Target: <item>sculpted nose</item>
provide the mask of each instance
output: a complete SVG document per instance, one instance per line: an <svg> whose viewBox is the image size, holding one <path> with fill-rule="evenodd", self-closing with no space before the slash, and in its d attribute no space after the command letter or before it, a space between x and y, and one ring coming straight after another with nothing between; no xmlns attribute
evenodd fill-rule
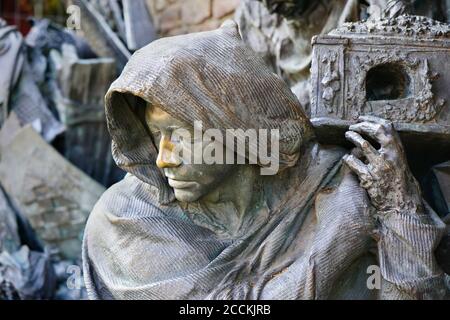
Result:
<svg viewBox="0 0 450 320"><path fill-rule="evenodd" d="M181 163L181 159L174 153L175 148L174 144L170 141L169 137L163 135L161 138L159 145L159 149L158 156L156 161L157 167L162 168L178 167Z"/></svg>

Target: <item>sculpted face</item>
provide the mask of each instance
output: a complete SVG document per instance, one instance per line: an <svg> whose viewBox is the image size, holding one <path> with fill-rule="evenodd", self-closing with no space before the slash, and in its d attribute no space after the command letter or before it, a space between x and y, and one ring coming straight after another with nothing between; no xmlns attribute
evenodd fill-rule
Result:
<svg viewBox="0 0 450 320"><path fill-rule="evenodd" d="M176 199L183 202L194 202L214 191L219 184L236 170L236 165L218 164L194 164L193 161L186 161L175 151L185 147L189 144L193 145L201 141L194 141L194 129L193 124L189 124L173 117L158 107L148 105L146 109L145 118L152 135L153 140L158 149L157 166L162 168L170 186L174 189ZM183 130L190 132L191 139L181 139L177 133ZM209 144L215 144L220 143L215 141L209 141L202 144L203 149L207 148ZM219 146L224 149L224 154L231 152L222 145Z"/></svg>

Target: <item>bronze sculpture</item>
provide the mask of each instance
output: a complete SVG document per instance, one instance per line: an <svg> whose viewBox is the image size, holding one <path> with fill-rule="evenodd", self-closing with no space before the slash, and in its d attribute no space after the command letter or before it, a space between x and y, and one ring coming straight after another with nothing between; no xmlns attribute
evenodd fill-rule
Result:
<svg viewBox="0 0 450 320"><path fill-rule="evenodd" d="M318 144L312 126L289 87L266 67L261 59L242 42L235 24L231 22L214 31L160 39L136 52L107 94L106 109L109 130L113 139L113 153L116 163L129 173L123 180L110 188L97 203L88 221L83 246L84 277L90 297L98 299L352 299L406 299L439 298L445 294L444 276L435 263L433 252L444 230L444 225L421 199L420 190L408 167L401 142L389 121L373 117L361 117L345 135L358 148L349 156L343 148ZM256 169L263 163L227 166L187 164L171 154L178 141L172 137L174 127L192 130L194 121L202 121L205 129L279 129L279 173L262 177ZM381 288L367 287L367 269L378 264L381 274ZM371 137L382 146L377 151L361 134ZM250 157L250 149L240 156Z"/></svg>
<svg viewBox="0 0 450 320"><path fill-rule="evenodd" d="M416 139L415 144L434 143L441 146L448 145L449 132L448 127L449 117L448 106L450 80L444 71L450 56L450 25L424 17L404 15L394 18L345 24L327 35L318 36L313 39L314 56L311 71L311 119L319 131L325 126L341 127L341 132L361 114L371 114L393 121L406 139Z"/></svg>

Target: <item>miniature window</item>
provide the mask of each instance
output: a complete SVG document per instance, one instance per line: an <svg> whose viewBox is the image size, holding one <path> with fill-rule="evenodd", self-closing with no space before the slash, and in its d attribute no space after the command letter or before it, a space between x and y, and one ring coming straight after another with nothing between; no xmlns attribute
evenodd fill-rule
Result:
<svg viewBox="0 0 450 320"><path fill-rule="evenodd" d="M389 100L393 100L405 98L409 95L409 91L410 79L403 66L391 63L379 65L369 70L366 79L366 97L367 101Z"/></svg>

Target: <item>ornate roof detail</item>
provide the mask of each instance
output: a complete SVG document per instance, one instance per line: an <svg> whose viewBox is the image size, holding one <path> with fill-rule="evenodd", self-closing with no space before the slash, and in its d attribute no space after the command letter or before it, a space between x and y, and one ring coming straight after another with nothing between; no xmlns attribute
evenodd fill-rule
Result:
<svg viewBox="0 0 450 320"><path fill-rule="evenodd" d="M396 18L388 18L376 21L372 20L363 21L352 23L346 23L342 26L330 32L330 35L349 36L355 35L392 36L399 36L413 38L436 39L450 39L450 25L448 24L439 22L429 18L420 16L403 15Z"/></svg>

